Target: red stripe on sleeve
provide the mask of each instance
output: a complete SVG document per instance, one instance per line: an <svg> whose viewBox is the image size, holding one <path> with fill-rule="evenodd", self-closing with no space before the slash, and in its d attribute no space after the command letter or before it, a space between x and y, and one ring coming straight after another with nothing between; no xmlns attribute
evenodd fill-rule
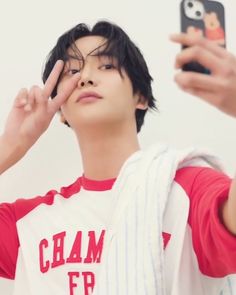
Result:
<svg viewBox="0 0 236 295"><path fill-rule="evenodd" d="M16 222L22 218L42 203L52 205L54 200L55 195L59 193L55 190L51 190L44 196L40 196L30 199L19 199L13 203L4 203L0 204L0 277L2 277L10 279L14 279L15 275L15 271L18 252L19 244ZM63 197L68 198L72 195L80 191L81 184L78 178L74 183L69 186L61 188L60 193Z"/></svg>
<svg viewBox="0 0 236 295"><path fill-rule="evenodd" d="M190 201L189 223L192 229L192 237L194 250L196 254L201 272L206 275L213 277L222 277L236 272L236 237L231 234L224 226L220 218L220 210L225 200L227 199L231 182L231 179L227 176L210 168L194 167L186 167L179 170L176 175L175 180L186 192L189 197Z"/></svg>

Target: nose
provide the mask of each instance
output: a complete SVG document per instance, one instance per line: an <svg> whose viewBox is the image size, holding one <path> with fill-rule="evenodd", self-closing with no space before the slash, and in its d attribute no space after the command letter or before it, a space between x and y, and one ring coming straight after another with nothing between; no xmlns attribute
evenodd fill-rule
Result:
<svg viewBox="0 0 236 295"><path fill-rule="evenodd" d="M80 80L79 82L81 87L85 87L87 84L93 86L94 84L94 82L93 81L89 79L90 80L81 80L83 81Z"/></svg>
<svg viewBox="0 0 236 295"><path fill-rule="evenodd" d="M78 83L78 87L85 88L83 87L90 86L95 86L96 83L93 75L94 73L92 66L88 64L87 64L81 69L80 76L81 74L81 78Z"/></svg>

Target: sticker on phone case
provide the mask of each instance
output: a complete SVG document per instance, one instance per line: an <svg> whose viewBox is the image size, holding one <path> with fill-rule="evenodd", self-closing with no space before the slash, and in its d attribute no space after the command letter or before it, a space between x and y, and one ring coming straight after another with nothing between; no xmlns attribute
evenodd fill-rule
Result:
<svg viewBox="0 0 236 295"><path fill-rule="evenodd" d="M217 14L214 12L209 12L211 13L206 13L204 17L205 31L205 37L210 40L215 42L220 45L225 45L225 33L222 27Z"/></svg>

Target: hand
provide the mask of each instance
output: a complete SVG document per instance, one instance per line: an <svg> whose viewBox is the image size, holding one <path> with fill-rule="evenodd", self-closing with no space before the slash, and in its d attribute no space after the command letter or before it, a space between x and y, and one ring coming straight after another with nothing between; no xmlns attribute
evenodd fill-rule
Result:
<svg viewBox="0 0 236 295"><path fill-rule="evenodd" d="M49 98L58 81L61 72L63 68L63 61L59 60L55 65L43 88L34 85L30 90L24 89L20 90L14 101L13 107L7 119L3 135L2 137L10 144L16 144L24 147L26 151L32 146L48 127L53 117L60 107L69 97L75 88L79 80L79 75L77 74L67 81L65 87L55 96L53 100L49 100Z"/></svg>
<svg viewBox="0 0 236 295"><path fill-rule="evenodd" d="M216 107L227 114L236 117L236 56L226 51L227 50L202 37L192 37L183 33L181 34L171 35L170 39L174 42L184 45L189 46L177 55L175 66L177 69L181 69L183 65L192 61L196 61L211 71L211 75L192 72L186 72L182 71L176 74L175 79L180 88L189 93L197 96Z"/></svg>

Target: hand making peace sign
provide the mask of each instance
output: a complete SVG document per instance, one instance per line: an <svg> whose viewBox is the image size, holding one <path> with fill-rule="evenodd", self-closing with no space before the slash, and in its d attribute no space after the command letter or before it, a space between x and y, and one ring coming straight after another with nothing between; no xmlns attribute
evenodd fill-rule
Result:
<svg viewBox="0 0 236 295"><path fill-rule="evenodd" d="M48 99L50 96L57 83L64 66L63 61L59 60L55 65L43 88L34 85L29 91L26 89L21 89L17 95L13 104L13 106L8 117L2 137L10 144L16 144L24 147L25 152L32 146L48 127L53 117L60 107L68 98L75 88L79 80L79 74L73 75L66 83L62 90L57 93L53 100Z"/></svg>

